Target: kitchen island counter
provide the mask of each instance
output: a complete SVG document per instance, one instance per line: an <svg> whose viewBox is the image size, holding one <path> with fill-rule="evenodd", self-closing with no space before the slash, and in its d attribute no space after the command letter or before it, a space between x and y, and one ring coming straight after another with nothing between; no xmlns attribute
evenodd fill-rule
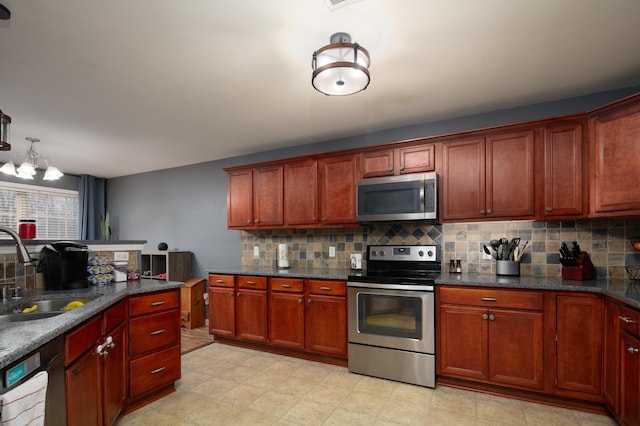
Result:
<svg viewBox="0 0 640 426"><path fill-rule="evenodd" d="M508 276L498 276L494 274L479 274L475 273L461 274L452 274L444 271L435 282L435 284L502 288L513 289L538 290L591 292L607 295L629 305L640 309L640 282L633 281L628 279L600 279L581 281L567 280L560 277Z"/></svg>
<svg viewBox="0 0 640 426"><path fill-rule="evenodd" d="M28 354L94 316L119 301L130 295L156 292L182 287L185 283L144 279L146 280L115 283L102 286L91 285L85 289L61 291L36 291L16 300L9 300L0 306L0 310L4 313L10 313L15 308L36 300L61 298L94 299L80 307L59 315L43 319L0 324L0 368L4 368L12 362Z"/></svg>

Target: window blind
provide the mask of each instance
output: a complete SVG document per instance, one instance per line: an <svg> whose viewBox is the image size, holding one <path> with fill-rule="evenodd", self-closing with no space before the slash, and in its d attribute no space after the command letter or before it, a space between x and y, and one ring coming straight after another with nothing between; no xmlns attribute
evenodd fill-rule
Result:
<svg viewBox="0 0 640 426"><path fill-rule="evenodd" d="M36 239L77 239L78 227L78 192L75 191L5 182L0 182L0 226L8 227L17 230L19 221L23 219L34 219L36 223ZM7 234L1 233L0 238L9 238Z"/></svg>

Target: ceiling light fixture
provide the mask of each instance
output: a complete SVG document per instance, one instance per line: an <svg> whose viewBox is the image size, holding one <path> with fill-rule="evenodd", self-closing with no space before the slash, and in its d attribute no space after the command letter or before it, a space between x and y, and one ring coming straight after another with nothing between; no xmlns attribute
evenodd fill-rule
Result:
<svg viewBox="0 0 640 426"><path fill-rule="evenodd" d="M366 89L370 81L369 67L370 59L368 51L357 43L351 43L351 38L349 34L342 32L331 35L330 44L315 51L312 56L312 86L321 93L332 96L339 96L350 95Z"/></svg>
<svg viewBox="0 0 640 426"><path fill-rule="evenodd" d="M7 151L11 150L11 145L9 142L9 133L11 121L11 117L5 114L0 110L0 151Z"/></svg>
<svg viewBox="0 0 640 426"><path fill-rule="evenodd" d="M31 144L26 154L25 153L26 158L17 169L12 160L0 167L0 172L25 179L33 180L33 176L36 174L36 170L38 167L38 161L42 160L46 166L45 174L42 180L56 180L65 175L61 171L52 165L48 157L41 155L37 152L34 143L41 141L37 138L27 137L27 139Z"/></svg>

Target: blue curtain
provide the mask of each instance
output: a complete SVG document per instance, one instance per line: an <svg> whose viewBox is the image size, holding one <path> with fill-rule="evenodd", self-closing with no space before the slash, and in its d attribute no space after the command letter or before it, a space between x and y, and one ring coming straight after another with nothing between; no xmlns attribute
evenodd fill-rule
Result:
<svg viewBox="0 0 640 426"><path fill-rule="evenodd" d="M100 228L100 219L105 216L106 208L106 193L105 189L106 185L106 179L88 175L80 175L78 194L79 200L79 211L78 238L84 240L98 240L102 239L102 234Z"/></svg>

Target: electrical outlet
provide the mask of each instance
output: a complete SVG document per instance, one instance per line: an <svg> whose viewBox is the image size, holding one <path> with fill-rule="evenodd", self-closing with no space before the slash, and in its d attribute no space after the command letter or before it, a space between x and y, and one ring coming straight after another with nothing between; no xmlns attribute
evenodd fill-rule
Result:
<svg viewBox="0 0 640 426"><path fill-rule="evenodd" d="M259 258L260 254L259 250L259 246L254 246L254 250L253 255L254 253L254 258Z"/></svg>
<svg viewBox="0 0 640 426"><path fill-rule="evenodd" d="M329 249L329 257L332 258L336 256L335 251L335 246L330 246Z"/></svg>
<svg viewBox="0 0 640 426"><path fill-rule="evenodd" d="M128 261L129 259L129 252L114 252L114 261Z"/></svg>

